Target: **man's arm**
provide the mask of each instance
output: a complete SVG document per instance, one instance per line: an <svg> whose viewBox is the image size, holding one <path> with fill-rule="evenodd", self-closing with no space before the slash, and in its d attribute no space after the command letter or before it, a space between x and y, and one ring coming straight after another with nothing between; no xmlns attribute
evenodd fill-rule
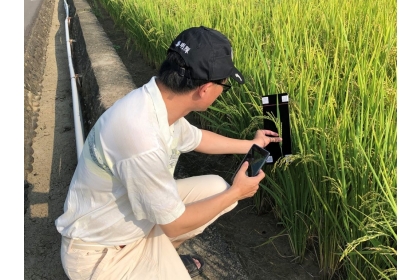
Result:
<svg viewBox="0 0 420 280"><path fill-rule="evenodd" d="M206 130L202 130L202 139L200 143L195 150L195 151L208 154L246 154L249 150L253 144L257 144L258 146L263 147L267 146L271 142L280 142L282 139L275 132L268 130L259 130L257 131L253 140L247 140L237 139L226 137L210 131Z"/></svg>
<svg viewBox="0 0 420 280"><path fill-rule="evenodd" d="M245 172L248 166L248 162L245 162L242 166L230 188L223 192L213 196L193 203L187 204L184 213L177 219L169 224L161 225L160 226L166 235L171 238L178 236L191 231L207 223L225 209L237 201L245 198L252 197L257 191L259 187L259 183L265 176L264 172L261 170L257 176L251 177L246 176Z"/></svg>

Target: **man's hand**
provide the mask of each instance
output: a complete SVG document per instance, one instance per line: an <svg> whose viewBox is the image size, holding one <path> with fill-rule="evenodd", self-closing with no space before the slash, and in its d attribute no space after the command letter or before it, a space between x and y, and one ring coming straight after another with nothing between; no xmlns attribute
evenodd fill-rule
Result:
<svg viewBox="0 0 420 280"><path fill-rule="evenodd" d="M256 177L249 177L245 174L249 164L247 160L241 167L238 172L234 179L232 184L228 191L234 192L236 199L240 200L254 196L259 188L259 184L261 180L265 177L265 173L261 170L259 172Z"/></svg>
<svg viewBox="0 0 420 280"><path fill-rule="evenodd" d="M257 131L254 137L253 142L261 147L266 147L269 143L274 142L281 142L283 138L279 137L278 133L268 130L257 130Z"/></svg>

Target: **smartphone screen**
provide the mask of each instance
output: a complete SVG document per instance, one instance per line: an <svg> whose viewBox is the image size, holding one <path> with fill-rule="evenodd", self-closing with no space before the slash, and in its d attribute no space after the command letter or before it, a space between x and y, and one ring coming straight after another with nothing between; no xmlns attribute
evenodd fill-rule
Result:
<svg viewBox="0 0 420 280"><path fill-rule="evenodd" d="M231 180L233 183L233 180L239 170L244 162L248 160L249 164L247 171L247 176L252 177L256 176L259 172L260 169L262 168L270 154L268 151L254 144L249 151L245 156L239 165L233 176Z"/></svg>

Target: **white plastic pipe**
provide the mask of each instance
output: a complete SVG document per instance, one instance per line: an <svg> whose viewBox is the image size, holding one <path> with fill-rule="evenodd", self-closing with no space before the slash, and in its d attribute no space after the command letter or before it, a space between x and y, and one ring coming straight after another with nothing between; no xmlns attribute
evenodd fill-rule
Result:
<svg viewBox="0 0 420 280"><path fill-rule="evenodd" d="M69 38L69 10L67 2L64 0L64 5L66 12L65 29L66 35L67 51L69 67L70 72L72 95L73 107L73 111L75 131L76 140L77 158L79 158L81 154L83 148L84 140L83 130L82 125L83 121L81 113L81 109L77 87L76 82L76 77L74 71L72 60L71 45L71 41Z"/></svg>

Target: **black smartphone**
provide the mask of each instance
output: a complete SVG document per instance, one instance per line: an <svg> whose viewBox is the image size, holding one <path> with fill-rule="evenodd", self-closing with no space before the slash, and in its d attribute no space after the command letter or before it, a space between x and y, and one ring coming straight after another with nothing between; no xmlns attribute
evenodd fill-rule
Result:
<svg viewBox="0 0 420 280"><path fill-rule="evenodd" d="M260 170L266 162L270 154L268 151L261 147L255 144L254 144L245 156L239 165L237 169L233 175L231 179L232 183L234 179L239 170L245 161L249 161L249 165L247 171L247 176L252 177L256 176L259 172Z"/></svg>

